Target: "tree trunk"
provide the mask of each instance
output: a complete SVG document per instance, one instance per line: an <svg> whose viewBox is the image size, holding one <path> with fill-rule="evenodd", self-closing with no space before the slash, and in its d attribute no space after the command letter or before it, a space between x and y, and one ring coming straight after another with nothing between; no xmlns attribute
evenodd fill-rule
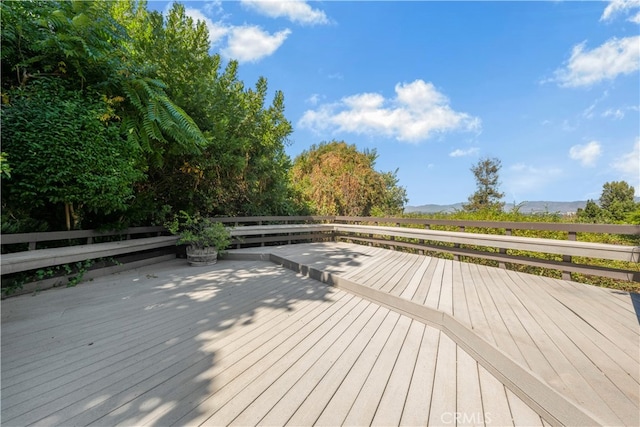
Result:
<svg viewBox="0 0 640 427"><path fill-rule="evenodd" d="M66 225L68 232L71 228L70 213L70 205L69 203L65 203L65 211Z"/></svg>

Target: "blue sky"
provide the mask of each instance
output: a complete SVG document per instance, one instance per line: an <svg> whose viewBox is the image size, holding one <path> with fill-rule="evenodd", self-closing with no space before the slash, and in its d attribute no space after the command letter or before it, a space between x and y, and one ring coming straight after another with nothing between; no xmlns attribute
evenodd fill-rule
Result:
<svg viewBox="0 0 640 427"><path fill-rule="evenodd" d="M376 149L379 157L375 167L382 171L398 170L399 183L408 190L409 205L463 203L475 190L475 179L469 169L482 158L499 158L502 164L500 187L507 203L541 200L560 201L598 199L605 182L625 180L640 192L640 0L625 0L580 2L568 1L436 2L244 1L184 1L190 16L205 21L210 30L211 52L240 61L239 76L250 87L260 75L266 77L271 91L281 90L285 93L286 115L295 127L287 151L292 158L315 143L337 139L363 148ZM149 9L168 10L169 2L149 2Z"/></svg>

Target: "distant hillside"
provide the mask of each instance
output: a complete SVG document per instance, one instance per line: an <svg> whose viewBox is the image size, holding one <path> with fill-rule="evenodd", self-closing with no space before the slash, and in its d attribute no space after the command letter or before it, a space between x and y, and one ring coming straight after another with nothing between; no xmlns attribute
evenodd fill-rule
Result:
<svg viewBox="0 0 640 427"><path fill-rule="evenodd" d="M532 213L541 213L545 212L566 214L567 213L575 213L578 209L586 206L587 201L560 202L544 201L534 201L530 202L523 202L520 208L520 212L525 214ZM449 213L462 210L463 203L455 203L457 204L445 205L429 204L417 206L405 206L405 213ZM505 204L505 210L509 211L513 208L513 204ZM634 197L635 203L640 203L640 197Z"/></svg>
<svg viewBox="0 0 640 427"><path fill-rule="evenodd" d="M520 213L539 213L543 212L556 213L565 213L576 212L580 208L585 208L586 201L561 202L543 201L533 201L531 202L523 202L520 208ZM449 213L462 210L462 203L447 205L442 205L430 204L418 206L409 206L405 207L405 213L439 213L437 212ZM505 204L505 210L512 210L513 204Z"/></svg>

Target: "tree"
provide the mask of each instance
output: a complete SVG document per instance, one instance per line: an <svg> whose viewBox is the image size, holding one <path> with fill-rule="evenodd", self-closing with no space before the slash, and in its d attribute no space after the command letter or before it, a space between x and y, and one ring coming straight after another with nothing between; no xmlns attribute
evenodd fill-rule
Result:
<svg viewBox="0 0 640 427"><path fill-rule="evenodd" d="M196 153L208 142L195 123L167 94L167 86L157 78L151 61L141 60L127 49L133 44L126 28L119 24L111 13L114 2L104 0L88 1L33 1L0 2L2 25L2 99L4 104L11 103L8 94L19 89L32 94L32 86L42 80L57 80L65 95L69 95L71 104L93 106L96 99L104 99L102 123L112 132L119 126L119 138L108 137L109 141L116 141L112 149L122 148L123 157L133 152L136 170L143 173L151 166L162 164L166 156L181 153ZM61 133L65 133L68 123L54 121L49 124L53 133L58 126ZM30 212L29 205L22 207L10 203L15 211ZM8 189L21 183L17 177L3 186ZM98 177L103 176L106 171L95 170L99 163L87 171L95 171ZM12 105L12 114L19 114L19 107L27 104ZM3 123L3 136L8 129L8 123ZM121 136L125 137L128 147L124 147ZM57 144L49 148L65 149ZM7 205L3 192L3 207ZM12 158L12 166L18 167Z"/></svg>
<svg viewBox="0 0 640 427"><path fill-rule="evenodd" d="M78 90L71 90L64 87L60 78L41 78L24 88L17 88L8 92L9 104L2 106L3 147L12 163L11 178L3 181L3 195L10 210L29 209L31 217L38 217L48 206L60 204L64 206L66 228L70 229L87 212L106 214L124 210L133 194L133 183L142 178L142 174L136 167L136 153L120 132L120 125L111 119L109 100L97 94L90 96Z"/></svg>
<svg viewBox="0 0 640 427"><path fill-rule="evenodd" d="M399 185L399 181L397 177L398 168L393 172L385 172L381 174L382 179L384 183L384 192L380 204L372 209L371 215L376 216L400 215L404 212L404 207L408 201L407 193L405 188Z"/></svg>
<svg viewBox="0 0 640 427"><path fill-rule="evenodd" d="M479 162L470 169L475 176L477 191L468 198L469 203L463 205L463 210L474 212L484 210L489 210L502 211L505 203L501 201L505 193L498 192L499 183L499 172L501 168L501 161L497 158L485 158L479 160Z"/></svg>
<svg viewBox="0 0 640 427"><path fill-rule="evenodd" d="M190 117L170 99L166 92L167 86L154 75L153 67L135 57L126 49L131 39L126 29L115 20L111 14L112 2L104 0L90 1L42 1L2 2L2 68L3 86L7 89L14 87L25 87L35 80L46 77L54 77L64 80L67 87L103 94L109 98L123 97L123 102L113 106L114 116L118 118L130 143L136 145L146 152L151 162L161 162L163 153L169 151L197 152L206 141L200 130Z"/></svg>
<svg viewBox="0 0 640 427"><path fill-rule="evenodd" d="M604 183L600 199L600 206L608 215L612 221L623 221L628 214L634 211L636 204L634 200L635 189L626 182L622 181L617 181Z"/></svg>
<svg viewBox="0 0 640 427"><path fill-rule="evenodd" d="M640 204L634 202L635 189L626 182L622 181L616 182L605 182L599 201L600 205L596 204L593 200L588 200L584 209L579 209L577 213L578 217L581 221L597 223L626 222L637 222L638 215L637 213L640 209Z"/></svg>
<svg viewBox="0 0 640 427"><path fill-rule="evenodd" d="M315 145L297 156L290 174L294 187L305 203L311 207L311 211L321 215L334 215L367 216L373 213L384 214L392 214L401 212L406 201L406 193L404 188L398 186L395 173L381 173L374 169L377 156L375 150L358 151L355 145L349 145L342 141L332 141Z"/></svg>
<svg viewBox="0 0 640 427"><path fill-rule="evenodd" d="M163 205L193 213L220 215L243 215L296 214L298 209L292 201L288 177L291 162L284 149L292 128L284 113L284 94L276 90L271 106L267 104L268 81L261 76L253 88L247 88L238 77L238 63L232 60L222 69L220 55L210 55L208 33L206 25L187 16L184 6L175 3L165 18L157 12L147 13L134 2L114 2L113 7L118 20L134 36L129 49L137 61L152 64L156 76L167 85L166 94L190 116L206 136L208 142L196 153L165 153L162 164L150 165L148 174L151 180L139 189L145 194L138 198L140 209L158 210Z"/></svg>
<svg viewBox="0 0 640 427"><path fill-rule="evenodd" d="M579 220L583 222L596 223L605 222L605 213L601 207L593 200L588 200L586 204L584 209L579 208L577 211L577 216Z"/></svg>
<svg viewBox="0 0 640 427"><path fill-rule="evenodd" d="M106 221L122 226L164 222L167 212L181 210L208 215L294 214L300 212L287 175L292 162L283 150L293 129L284 114L284 94L276 90L271 105L267 103L267 80L260 77L253 88L247 88L237 77L238 62L232 61L222 70L219 55L210 55L207 26L186 16L185 7L175 3L165 19L161 13L147 11L144 0L40 1L0 2L2 25L2 107L13 119L3 124L3 144L5 132L17 132L12 138L17 141L25 135L24 118L31 117L35 88L48 87L41 94L63 96L48 106L63 113L64 120L50 122L44 132L47 153L62 164L86 165L86 173L80 174L84 183L105 179L112 167L108 162L94 162L90 167L81 159L70 157L70 150L52 135L57 133L71 139L80 152L100 140L105 150L113 150L112 161L130 160L122 171L134 193L113 198L111 205L91 202L91 192L82 200L68 198L72 188L65 184L65 197L55 190L54 176L40 176L37 168L27 171L13 148L7 152L11 167L11 178L3 179L2 205L15 217L15 223L26 224L22 217L34 215L44 223L59 224L61 213L53 209L32 210L25 187L35 182L46 183L46 195L34 187L31 195L40 194L42 203L63 203L71 220L71 207L85 225L102 226ZM76 136L91 139L92 135L83 131L69 136L67 130L80 123L80 128L96 130L97 141L75 140ZM67 108L86 113L71 117L66 116ZM136 169L135 179L130 173L129 165ZM45 118L37 117L34 123L41 123ZM37 98L46 105L49 99Z"/></svg>

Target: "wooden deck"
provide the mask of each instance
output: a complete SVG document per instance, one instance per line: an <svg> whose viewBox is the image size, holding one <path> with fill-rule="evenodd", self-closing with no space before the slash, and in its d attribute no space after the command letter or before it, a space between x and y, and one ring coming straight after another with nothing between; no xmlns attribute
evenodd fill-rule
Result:
<svg viewBox="0 0 640 427"><path fill-rule="evenodd" d="M1 418L3 426L140 425L494 425L546 425L567 414L548 414L543 408L557 408L556 402L535 402L528 379L566 400L568 410L576 409L576 425L589 418L606 425L639 425L639 322L630 294L479 266L342 243L326 243L238 250L212 267L187 267L181 259L101 278L76 287L2 301ZM389 306L389 300L362 297L338 287L332 287L262 259L267 252L376 291L375 295L387 295L444 313L478 337L478 341L454 333ZM492 366L488 355L507 357L514 365Z"/></svg>

